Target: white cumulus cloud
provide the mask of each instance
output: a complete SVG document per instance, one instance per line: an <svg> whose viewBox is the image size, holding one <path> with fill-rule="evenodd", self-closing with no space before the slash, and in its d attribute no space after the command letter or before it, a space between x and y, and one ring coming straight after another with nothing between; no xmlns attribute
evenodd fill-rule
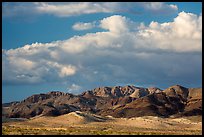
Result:
<svg viewBox="0 0 204 137"><path fill-rule="evenodd" d="M103 29L107 29L111 32L116 33L126 32L129 31L129 26L127 25L130 25L129 21L126 17L118 15L115 15L107 18L103 18L105 19L101 20L101 25L100 25Z"/></svg>
<svg viewBox="0 0 204 137"><path fill-rule="evenodd" d="M78 22L76 23L71 27L75 30L86 30L91 29L95 27L95 24L93 23L86 23Z"/></svg>
<svg viewBox="0 0 204 137"><path fill-rule="evenodd" d="M155 11L158 11L166 9L167 10L178 10L178 7L176 5L170 4L170 5L162 3L163 2L145 2L143 6L147 9Z"/></svg>
<svg viewBox="0 0 204 137"><path fill-rule="evenodd" d="M202 61L201 52L202 54L202 14L198 15L191 13L182 12L171 22L165 22L161 23L154 21L147 25L136 23L124 16L114 15L100 20L100 26L104 31L94 33L90 33L80 36L74 36L66 40L56 41L48 43L35 43L15 49L6 50L2 50L3 58L2 66L3 72L3 82L10 83L31 83L46 82L67 81L70 83L75 83L72 88L78 88L76 85L83 87L95 87L103 85L110 85L110 81L114 86L118 83L125 83L144 82L151 81L151 84L161 83L182 82L190 83L192 80L196 80L200 78Z"/></svg>
<svg viewBox="0 0 204 137"><path fill-rule="evenodd" d="M139 13L141 8L148 12L154 12L161 13L170 14L174 13L178 11L178 7L176 5L168 4L160 2L36 2L30 3L18 2L14 3L4 2L3 5L3 16L16 16L34 14L48 14L60 17L67 17L86 14L103 13L112 13L123 12L134 13Z"/></svg>
<svg viewBox="0 0 204 137"><path fill-rule="evenodd" d="M201 23L202 15L198 16L192 13L180 12L173 22L157 23L159 22L151 22L150 25L143 29L139 30L139 35L146 39L145 43L152 43L154 48L178 52L193 52L191 51L197 52L201 52L202 48L202 42L201 44L202 38L202 27ZM147 45L149 44L144 44Z"/></svg>
<svg viewBox="0 0 204 137"><path fill-rule="evenodd" d="M72 85L67 88L68 91L66 91L70 93L74 92L77 93L75 92L79 92L80 89L81 91L81 86L78 85L73 83L74 84L70 84Z"/></svg>

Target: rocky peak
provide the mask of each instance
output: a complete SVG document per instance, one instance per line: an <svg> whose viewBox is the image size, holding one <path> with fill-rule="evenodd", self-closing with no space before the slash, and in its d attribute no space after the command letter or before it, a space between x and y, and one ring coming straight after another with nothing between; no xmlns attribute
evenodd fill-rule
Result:
<svg viewBox="0 0 204 137"><path fill-rule="evenodd" d="M173 85L175 86L172 86L168 88L163 91L167 96L178 97L182 99L184 101L186 101L189 93L188 88L186 88L182 86L178 85Z"/></svg>
<svg viewBox="0 0 204 137"><path fill-rule="evenodd" d="M46 94L36 94L34 95L33 95L22 101L22 102L26 102L35 103L41 100L44 100L50 98L50 95Z"/></svg>
<svg viewBox="0 0 204 137"><path fill-rule="evenodd" d="M107 97L111 96L111 89L113 88L109 87L98 87L100 88L95 88L93 91L94 95L103 97Z"/></svg>
<svg viewBox="0 0 204 137"><path fill-rule="evenodd" d="M145 96L149 94L148 89L144 88L138 88L140 89L135 89L135 91L129 96L132 97L139 98Z"/></svg>
<svg viewBox="0 0 204 137"><path fill-rule="evenodd" d="M47 93L48 95L57 96L64 96L70 94L68 93L67 93L59 91L51 91Z"/></svg>
<svg viewBox="0 0 204 137"><path fill-rule="evenodd" d="M148 90L150 94L153 93L158 93L162 92L162 90L156 87L149 87Z"/></svg>
<svg viewBox="0 0 204 137"><path fill-rule="evenodd" d="M121 86L116 86L112 88L111 93L114 97L119 97L124 96L121 92Z"/></svg>
<svg viewBox="0 0 204 137"><path fill-rule="evenodd" d="M94 94L92 90L88 90L88 91L83 92L82 91L81 96L88 98L95 96L94 95Z"/></svg>
<svg viewBox="0 0 204 137"><path fill-rule="evenodd" d="M134 86L127 85L127 86L122 87L121 90L124 95L131 95L135 90L136 89L140 89Z"/></svg>
<svg viewBox="0 0 204 137"><path fill-rule="evenodd" d="M128 96L135 98L139 98L143 96L145 96L150 93L148 89L146 88L138 87L131 85L126 85L128 86L123 86L122 88L122 86L106 87L102 87L96 88L90 91L87 91L81 94L84 96L90 94L92 94L96 96L105 97L112 97L117 98L121 97ZM151 94L153 92L158 92L162 91L158 88L152 88L151 90Z"/></svg>

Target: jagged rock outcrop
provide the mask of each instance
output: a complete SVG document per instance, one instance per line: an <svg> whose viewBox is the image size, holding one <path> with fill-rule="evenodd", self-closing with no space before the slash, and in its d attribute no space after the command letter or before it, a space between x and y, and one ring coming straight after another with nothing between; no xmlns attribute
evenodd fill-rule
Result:
<svg viewBox="0 0 204 137"><path fill-rule="evenodd" d="M19 118L17 117L28 118L33 117L39 115L56 116L76 111L88 112L100 115L110 115L116 117L134 117L147 115L156 116L161 116L165 117L174 116L178 117L182 116L201 115L202 113L202 88L186 88L179 85L175 85L168 88L164 90L154 87L148 88L138 87L131 85L126 85L128 86L101 87L86 91L78 95L56 91L52 91L45 94L39 94L33 95L20 102L16 102L3 104L4 116Z"/></svg>

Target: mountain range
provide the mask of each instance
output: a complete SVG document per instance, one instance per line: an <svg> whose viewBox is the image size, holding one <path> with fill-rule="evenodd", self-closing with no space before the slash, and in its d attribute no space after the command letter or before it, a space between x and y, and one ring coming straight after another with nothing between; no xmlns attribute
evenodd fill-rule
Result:
<svg viewBox="0 0 204 137"><path fill-rule="evenodd" d="M155 87L148 88L138 87L131 85L125 86L103 87L96 88L92 90L85 91L80 94L76 95L59 91L51 91L44 94L36 94L29 97L19 102L14 102L6 103L2 104L2 116L10 118L29 118L37 116L57 116L70 113L71 112L81 111L103 116L110 116L118 118L129 118L143 116L173 117L191 116L198 115L202 115L202 88L187 88L179 85L175 85L163 90L159 88Z"/></svg>

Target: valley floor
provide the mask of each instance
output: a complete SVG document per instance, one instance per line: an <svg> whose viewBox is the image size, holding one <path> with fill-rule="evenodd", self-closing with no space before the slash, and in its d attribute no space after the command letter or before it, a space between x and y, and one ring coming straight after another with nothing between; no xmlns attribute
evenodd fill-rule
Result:
<svg viewBox="0 0 204 137"><path fill-rule="evenodd" d="M140 117L127 119L128 118L122 118L104 117L88 114L84 115L73 112L68 114L55 117L36 117L28 120L20 121L11 121L2 123L2 134L18 134L23 135L27 134L31 135L44 135L42 134L51 135L61 135L65 134L70 135L78 135L82 134L93 135L126 135L130 134L137 135L179 135L202 135L202 116L197 116L182 118L161 118L157 117L149 116Z"/></svg>

